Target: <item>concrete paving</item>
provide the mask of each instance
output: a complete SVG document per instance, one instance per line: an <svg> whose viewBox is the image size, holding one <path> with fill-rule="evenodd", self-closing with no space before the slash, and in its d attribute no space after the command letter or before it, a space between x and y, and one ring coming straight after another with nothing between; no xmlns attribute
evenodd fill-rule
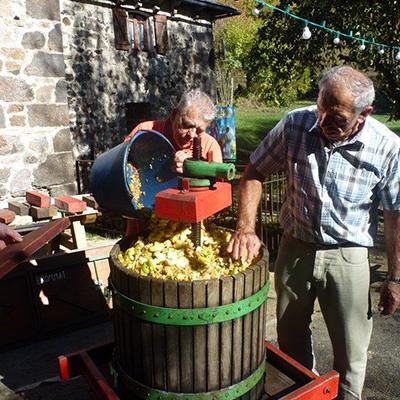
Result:
<svg viewBox="0 0 400 400"><path fill-rule="evenodd" d="M92 345L106 341L112 338L112 325L109 321L91 327L79 330L4 352L0 354L0 373L3 385L19 393L22 398L32 400L91 400L93 396L83 378L78 378L68 382L60 382L58 376L57 356L63 354L79 350ZM371 345L368 353L369 361L365 387L365 399L372 400L391 400L400 399L400 310L394 316L384 317L380 316L377 311L377 305L379 297L377 290L385 275L385 265L384 260L379 253L372 256L372 278L371 291L373 307L374 327ZM313 330L318 372L323 373L331 369L332 357L330 341L320 312L317 307L313 320ZM275 294L272 287L268 301L267 338L276 344L275 321ZM0 397L0 400L15 399L11 397Z"/></svg>

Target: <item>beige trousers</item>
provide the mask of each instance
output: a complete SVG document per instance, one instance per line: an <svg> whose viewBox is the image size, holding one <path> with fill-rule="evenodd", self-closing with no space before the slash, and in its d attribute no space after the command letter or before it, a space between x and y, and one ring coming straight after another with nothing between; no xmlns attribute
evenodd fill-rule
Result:
<svg viewBox="0 0 400 400"><path fill-rule="evenodd" d="M313 369L315 365L312 343L311 322L315 299L318 299L333 347L334 357L334 368L340 375L339 399L344 400L360 399L365 377L367 353L372 331L372 321L369 292L370 276L367 247L342 247L335 249L323 249L284 235L281 242L275 267L275 282L277 297L277 323L278 341L280 349L308 368Z"/></svg>

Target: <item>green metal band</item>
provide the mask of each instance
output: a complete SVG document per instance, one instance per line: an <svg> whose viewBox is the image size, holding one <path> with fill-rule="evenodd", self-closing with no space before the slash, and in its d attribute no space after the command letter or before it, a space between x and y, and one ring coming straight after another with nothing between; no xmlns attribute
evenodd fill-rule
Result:
<svg viewBox="0 0 400 400"><path fill-rule="evenodd" d="M223 322L238 318L251 312L263 304L267 298L269 286L269 281L256 293L246 298L233 303L228 304L215 307L199 308L172 308L156 306L142 303L126 296L117 290L110 280L110 285L114 295L114 299L120 307L128 312L135 317L150 322L167 325L190 326L206 325L210 324Z"/></svg>
<svg viewBox="0 0 400 400"><path fill-rule="evenodd" d="M124 372L119 365L117 366L118 372L115 371L118 379L120 374L122 379L127 385L129 390L133 392L135 396L141 399L152 400L172 400L176 399L189 400L231 400L236 399L250 391L263 377L266 367L266 363L264 360L255 371L248 377L242 381L228 387L216 391L200 393L178 393L168 392L152 388L136 381Z"/></svg>

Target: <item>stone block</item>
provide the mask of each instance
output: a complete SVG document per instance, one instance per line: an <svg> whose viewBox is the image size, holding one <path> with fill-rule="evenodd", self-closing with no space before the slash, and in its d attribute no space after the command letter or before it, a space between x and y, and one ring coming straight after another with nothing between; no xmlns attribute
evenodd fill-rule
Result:
<svg viewBox="0 0 400 400"><path fill-rule="evenodd" d="M51 103L54 91L54 85L45 85L39 87L35 89L35 99L37 103Z"/></svg>
<svg viewBox="0 0 400 400"><path fill-rule="evenodd" d="M86 195L88 196L83 196L82 199L87 205L89 207L96 209L98 209L98 204L93 196L92 196Z"/></svg>
<svg viewBox="0 0 400 400"><path fill-rule="evenodd" d="M2 107L0 105L0 129L4 128L6 127L5 122L4 112Z"/></svg>
<svg viewBox="0 0 400 400"><path fill-rule="evenodd" d="M13 211L6 209L0 209L0 223L9 224L14 220L16 215Z"/></svg>
<svg viewBox="0 0 400 400"><path fill-rule="evenodd" d="M46 153L49 147L49 143L46 137L45 136L41 137L33 138L29 145L29 148L34 151L41 154Z"/></svg>
<svg viewBox="0 0 400 400"><path fill-rule="evenodd" d="M81 200L68 196L60 196L55 198L55 204L58 208L66 211L72 213L77 213L85 211L87 207L85 202Z"/></svg>
<svg viewBox="0 0 400 400"><path fill-rule="evenodd" d="M63 51L63 44L62 39L61 24L56 24L55 28L51 31L50 30L48 44L49 50L62 53Z"/></svg>
<svg viewBox="0 0 400 400"><path fill-rule="evenodd" d="M59 103L67 103L67 83L65 80L61 80L57 82L56 89L55 88L56 102Z"/></svg>
<svg viewBox="0 0 400 400"><path fill-rule="evenodd" d="M25 154L24 157L23 162L24 160L24 164L37 164L40 160L38 158L31 154Z"/></svg>
<svg viewBox="0 0 400 400"><path fill-rule="evenodd" d="M35 31L37 32L27 32L23 35L22 42L22 46L27 49L40 49L44 46L45 42L45 37L41 32Z"/></svg>
<svg viewBox="0 0 400 400"><path fill-rule="evenodd" d="M0 182L6 182L9 178L11 174L11 169L9 168L0 168Z"/></svg>
<svg viewBox="0 0 400 400"><path fill-rule="evenodd" d="M21 102L30 101L34 99L32 88L27 83L20 79L8 76L0 76L0 100L8 102Z"/></svg>
<svg viewBox="0 0 400 400"><path fill-rule="evenodd" d="M22 202L14 201L9 201L8 204L8 209L14 212L16 213L14 214L21 216L25 216L29 215L30 208L28 204Z"/></svg>
<svg viewBox="0 0 400 400"><path fill-rule="evenodd" d="M0 54L3 58L8 60L23 61L25 57L25 53L22 49L16 48L1 48L0 50Z"/></svg>
<svg viewBox="0 0 400 400"><path fill-rule="evenodd" d="M77 185L75 182L73 183L64 184L60 185L56 185L49 187L49 192L52 197L56 197L64 195L72 195L77 194Z"/></svg>
<svg viewBox="0 0 400 400"><path fill-rule="evenodd" d="M22 147L21 149L19 142L19 137L16 135L0 135L0 156L5 155L9 155L14 154L18 152L24 148Z"/></svg>
<svg viewBox="0 0 400 400"><path fill-rule="evenodd" d="M28 106L28 113L29 125L32 127L41 126L39 127L60 126L67 126L69 123L68 105L37 104L33 104Z"/></svg>
<svg viewBox="0 0 400 400"><path fill-rule="evenodd" d="M41 207L31 206L30 209L30 214L32 217L33 221L36 221L45 219L49 219L53 217L57 216L58 211L56 207L52 206L45 208Z"/></svg>
<svg viewBox="0 0 400 400"><path fill-rule="evenodd" d="M59 152L72 151L72 143L70 131L67 127L66 129L59 130L53 139L53 143L54 149L55 152Z"/></svg>
<svg viewBox="0 0 400 400"><path fill-rule="evenodd" d="M7 113L18 113L24 111L24 105L20 104L10 104L7 109Z"/></svg>
<svg viewBox="0 0 400 400"><path fill-rule="evenodd" d="M75 166L72 152L64 153L49 154L44 163L40 164L34 172L34 178L33 185L39 187L46 187L56 185L71 183L76 181L75 174Z"/></svg>
<svg viewBox="0 0 400 400"><path fill-rule="evenodd" d="M27 14L32 17L37 19L60 20L60 9L59 0L26 0L26 6Z"/></svg>
<svg viewBox="0 0 400 400"><path fill-rule="evenodd" d="M11 61L10 62L6 62L6 64L5 64L7 72L11 73L15 75L18 75L20 72L21 68L21 64Z"/></svg>
<svg viewBox="0 0 400 400"><path fill-rule="evenodd" d="M10 124L12 127L19 126L25 126L26 124L26 120L25 116L19 116L15 115L11 117L10 116L9 122L10 120Z"/></svg>
<svg viewBox="0 0 400 400"><path fill-rule="evenodd" d="M37 52L34 56L32 61L30 65L26 67L25 72L28 75L38 76L45 77L64 77L65 73L65 67L63 54L52 54L41 52Z"/></svg>
<svg viewBox="0 0 400 400"><path fill-rule="evenodd" d="M26 191L26 196L25 196L28 203L35 206L45 208L49 208L51 204L51 197L46 194L35 191Z"/></svg>

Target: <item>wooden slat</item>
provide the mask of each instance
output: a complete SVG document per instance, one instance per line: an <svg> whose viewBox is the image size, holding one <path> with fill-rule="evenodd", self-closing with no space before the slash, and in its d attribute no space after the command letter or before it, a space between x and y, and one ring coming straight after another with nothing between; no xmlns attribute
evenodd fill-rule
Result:
<svg viewBox="0 0 400 400"><path fill-rule="evenodd" d="M206 342L207 326L198 326L193 328L194 342L194 392L207 392L207 372ZM206 307L206 283L203 281L195 281L193 284L193 308L201 308Z"/></svg>
<svg viewBox="0 0 400 400"><path fill-rule="evenodd" d="M258 358L258 366L265 358L265 349L264 342L265 338L266 316L266 312L267 300L260 306L259 331L259 335L260 341L259 339ZM261 280L260 278L261 285L259 286L263 287L268 280L268 254L260 261L261 265Z"/></svg>
<svg viewBox="0 0 400 400"><path fill-rule="evenodd" d="M180 327L180 376L181 392L193 392L194 375L193 368L193 328L186 326L184 327ZM179 308L193 308L193 291L191 282L178 282Z"/></svg>
<svg viewBox="0 0 400 400"><path fill-rule="evenodd" d="M0 251L0 279L15 268L21 262L33 254L42 247L50 240L52 239L64 230L70 226L70 222L68 218L60 218L49 223L36 230L31 232L24 236L22 242L14 243L7 246L7 247Z"/></svg>
<svg viewBox="0 0 400 400"><path fill-rule="evenodd" d="M154 387L162 390L166 390L166 368L165 339L165 326L158 324L152 324L153 342L153 357L154 379ZM159 306L164 306L164 285L162 280L157 279L153 279L151 283L151 297L152 305Z"/></svg>
<svg viewBox="0 0 400 400"><path fill-rule="evenodd" d="M238 383L242 378L242 362L243 340L243 325L244 317L234 319L233 324L233 347L234 351L232 361L232 383ZM243 299L244 295L244 274L236 274L234 277L234 300L235 302Z"/></svg>
<svg viewBox="0 0 400 400"><path fill-rule="evenodd" d="M154 384L153 379L153 357L152 334L152 324L147 322L141 321L141 334L142 340L141 344L142 348L143 366L143 379L142 383L148 386L153 387ZM146 304L150 304L151 300L150 289L150 283L151 279L146 277L139 277L139 285L140 301Z"/></svg>
<svg viewBox="0 0 400 400"><path fill-rule="evenodd" d="M179 346L179 328L176 326L166 326L166 372L167 390L171 392L180 392L180 378L179 359L180 355ZM165 299L165 307L178 308L178 286L176 281L167 280L164 285Z"/></svg>
<svg viewBox="0 0 400 400"><path fill-rule="evenodd" d="M232 385L232 357L234 350L233 351L232 334L232 321L227 321L222 323L220 327L221 331L221 354L220 377L220 383L221 387L226 387ZM221 305L229 304L233 302L233 278L229 276L222 278L221 283Z"/></svg>
<svg viewBox="0 0 400 400"><path fill-rule="evenodd" d="M120 335L123 330L122 323L122 313L121 309L115 300L115 294L113 297L113 323L115 340L117 355L117 360L121 363L122 357L123 337ZM119 276L119 272L118 268L111 263L111 281L114 286L116 290L119 290L119 283L120 281Z"/></svg>
<svg viewBox="0 0 400 400"><path fill-rule="evenodd" d="M207 391L220 389L219 374L215 372L218 371L220 367L219 363L220 355L219 330L219 324L211 324L207 326ZM207 281L207 307L219 306L220 292L220 282L217 280Z"/></svg>
<svg viewBox="0 0 400 400"><path fill-rule="evenodd" d="M131 371L131 360L133 356L132 345L131 331L130 327L131 317L126 310L120 309L122 326L121 325L122 330L121 335L123 338L123 347L121 350L121 362L123 367L126 372ZM126 296L128 296L129 288L128 278L126 272L118 270L119 278L119 282L118 286L120 291Z"/></svg>
<svg viewBox="0 0 400 400"><path fill-rule="evenodd" d="M264 343L265 337L266 315L266 301L260 306L259 317L259 325L258 329L259 333L258 352L258 360L257 362L259 366L265 358L265 347ZM261 281L260 287L264 286L268 279L268 258L264 258L260 261L261 267L261 274L260 283ZM258 386L257 397L258 399L263 394L264 388L265 374L263 378Z"/></svg>
<svg viewBox="0 0 400 400"><path fill-rule="evenodd" d="M252 327L252 313L249 313L244 316L243 333L243 339L242 362L242 379L246 378L250 375L251 371L251 361ZM253 269L248 269L244 272L245 278L244 286L245 288L245 298L251 296L253 293ZM249 394L242 396L243 400L249 400Z"/></svg>
<svg viewBox="0 0 400 400"><path fill-rule="evenodd" d="M259 338L259 334L258 330L259 326L259 309L257 309L252 312L252 327L251 332L252 330L251 347L251 372L255 371L258 366L258 360ZM254 273L253 282L253 294L260 290L260 283L261 273L260 269L261 267L259 262L253 269ZM258 385L250 391L250 400L257 400L258 396L257 395Z"/></svg>
<svg viewBox="0 0 400 400"><path fill-rule="evenodd" d="M141 337L140 320L139 320L131 316L130 325L130 338L133 343L132 347L131 364L132 371L131 373L133 378L141 382L143 372L142 363L142 354ZM128 285L129 291L129 297L136 300L139 300L139 279L137 275L129 274L129 281Z"/></svg>

